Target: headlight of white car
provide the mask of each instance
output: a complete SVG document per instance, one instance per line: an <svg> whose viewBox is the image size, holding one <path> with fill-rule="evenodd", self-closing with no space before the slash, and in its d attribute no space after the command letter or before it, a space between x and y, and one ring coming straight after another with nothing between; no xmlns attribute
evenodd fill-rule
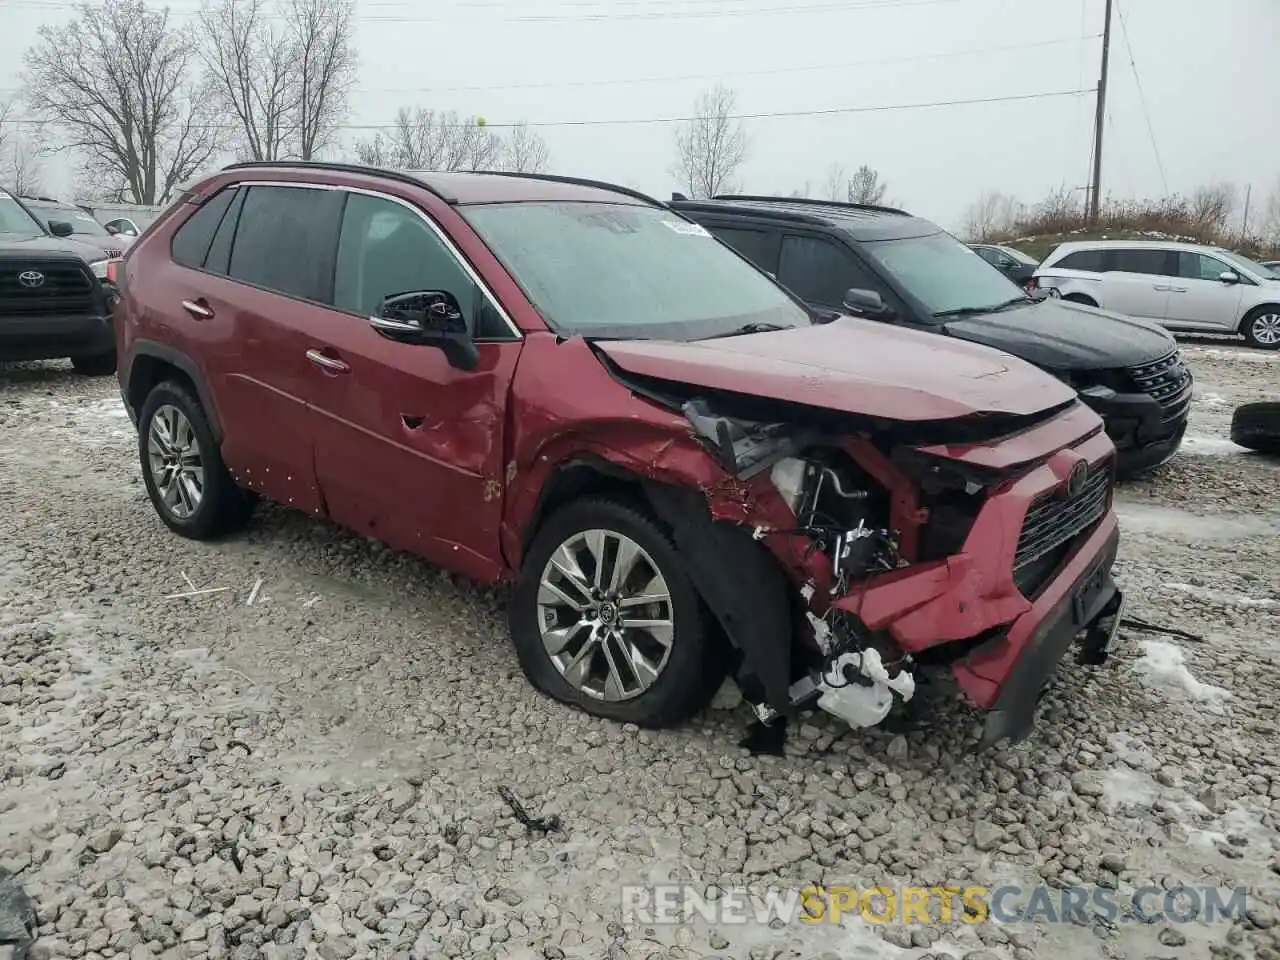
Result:
<svg viewBox="0 0 1280 960"><path fill-rule="evenodd" d="M91 262L90 261L89 266L95 277L102 279L107 279L107 271L108 259L103 259Z"/></svg>

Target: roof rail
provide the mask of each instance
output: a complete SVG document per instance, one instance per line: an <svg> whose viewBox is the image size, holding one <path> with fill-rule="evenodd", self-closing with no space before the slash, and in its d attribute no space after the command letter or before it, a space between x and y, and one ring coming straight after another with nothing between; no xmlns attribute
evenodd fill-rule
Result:
<svg viewBox="0 0 1280 960"><path fill-rule="evenodd" d="M906 216L912 216L908 211L888 206L798 197L788 197L757 195L733 194L718 194L709 199L729 201L737 200L744 201L781 202L863 210L890 213Z"/></svg>
<svg viewBox="0 0 1280 960"><path fill-rule="evenodd" d="M469 172L479 174L532 179L589 187L614 192L640 200L652 205L666 208L665 204L648 195L634 189L602 181L562 175L535 173L523 173L512 171L474 170Z"/></svg>
<svg viewBox="0 0 1280 960"><path fill-rule="evenodd" d="M223 167L223 171L230 170L260 168L309 169L374 176L389 179L428 190L446 203L456 204L458 199L421 178L402 171L366 165L324 161L270 160L236 162Z"/></svg>

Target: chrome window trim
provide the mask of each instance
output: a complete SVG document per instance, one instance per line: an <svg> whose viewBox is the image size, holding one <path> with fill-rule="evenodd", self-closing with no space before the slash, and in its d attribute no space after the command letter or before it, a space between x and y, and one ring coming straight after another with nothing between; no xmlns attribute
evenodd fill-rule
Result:
<svg viewBox="0 0 1280 960"><path fill-rule="evenodd" d="M411 202L389 193L368 188L333 184L322 184L300 181L254 179L229 181L225 186L240 186L289 187L307 189L338 191L363 195L394 202L414 213L425 222L461 266L506 324L514 340L523 341L523 334L496 296L452 240L428 214ZM492 339L487 342L510 342ZM329 304L330 309L339 309L335 305ZM235 277L227 276L234 281Z"/></svg>

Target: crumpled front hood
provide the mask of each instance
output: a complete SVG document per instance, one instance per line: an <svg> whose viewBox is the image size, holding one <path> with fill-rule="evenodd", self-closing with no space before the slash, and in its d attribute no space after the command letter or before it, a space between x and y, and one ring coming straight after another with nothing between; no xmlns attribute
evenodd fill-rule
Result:
<svg viewBox="0 0 1280 960"><path fill-rule="evenodd" d="M641 376L891 420L906 421L946 420L983 413L1033 415L1071 401L1075 392L1057 379L1016 358L982 346L866 320L844 317L829 323L788 330L690 342L660 341L599 341L596 346L623 370Z"/></svg>
<svg viewBox="0 0 1280 960"><path fill-rule="evenodd" d="M1169 333L1156 323L1049 297L1036 305L950 321L944 327L951 336L1006 351L1041 367L1066 371L1113 369L1144 364L1164 357L1176 349L1176 343Z"/></svg>

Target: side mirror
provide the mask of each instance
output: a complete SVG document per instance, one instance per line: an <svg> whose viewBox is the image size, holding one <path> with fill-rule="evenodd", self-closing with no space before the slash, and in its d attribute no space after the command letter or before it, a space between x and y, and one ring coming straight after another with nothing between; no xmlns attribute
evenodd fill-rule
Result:
<svg viewBox="0 0 1280 960"><path fill-rule="evenodd" d="M1233 271L1225 271L1220 274L1218 279L1225 284L1236 284L1240 282L1240 276Z"/></svg>
<svg viewBox="0 0 1280 960"><path fill-rule="evenodd" d="M73 227L71 223L64 221L49 221L49 227L50 231L54 236L63 238L72 236L73 232Z"/></svg>
<svg viewBox="0 0 1280 960"><path fill-rule="evenodd" d="M117 235L121 232L116 226L110 224L103 226L107 233L113 236Z"/></svg>
<svg viewBox="0 0 1280 960"><path fill-rule="evenodd" d="M417 291L390 296L383 300L375 316L370 318L369 323L381 336L406 344L437 347L443 351L451 365L464 370L474 369L479 361L479 351L467 328L466 321L456 297L445 291Z"/></svg>
<svg viewBox="0 0 1280 960"><path fill-rule="evenodd" d="M892 310L877 291L864 289L852 288L844 294L843 305L845 309L855 314L872 319L890 319L894 314Z"/></svg>

